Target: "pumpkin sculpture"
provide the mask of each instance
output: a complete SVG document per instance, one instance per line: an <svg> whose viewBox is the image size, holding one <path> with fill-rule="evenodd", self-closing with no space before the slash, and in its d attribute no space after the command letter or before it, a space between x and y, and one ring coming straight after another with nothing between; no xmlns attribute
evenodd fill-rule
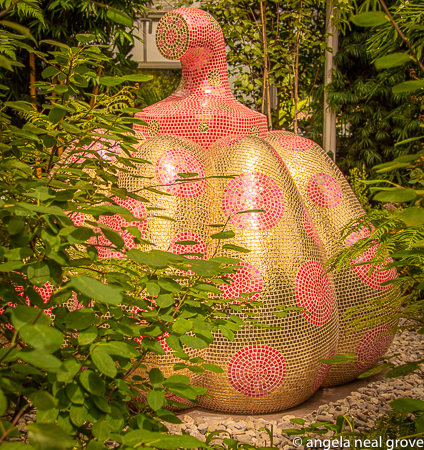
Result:
<svg viewBox="0 0 424 450"><path fill-rule="evenodd" d="M202 358L223 368L223 374L208 372L193 377L191 382L206 387L211 397L199 398L200 405L211 409L245 414L273 412L293 407L310 397L322 384L333 385L348 382L373 365L387 350L394 335L387 333L394 324L382 318L382 325L374 329L346 333L347 324L340 319L349 307L368 303L372 299L386 297L393 287L380 284L397 276L394 270L371 270L369 265L351 266L335 277L325 273L324 262L343 247L365 236L366 231L353 233L345 243L339 241L340 231L349 221L365 214L347 182L334 163L319 146L310 140L284 131L268 132L265 116L249 109L236 100L230 91L227 75L225 44L219 24L209 13L195 8L181 8L167 13L159 22L156 35L157 48L165 58L182 61L182 82L172 95L136 114L147 126L135 125L135 130L146 138L137 151L136 157L151 161L153 165L141 165L120 176L119 183L130 191L136 191L150 183L149 177L173 196L161 196L149 190L148 195L152 203L165 209L174 222L151 218L140 230L148 240L155 242L158 248L180 254L186 250L178 241L193 240L199 243L189 251L206 255L206 243L213 231L206 224L230 222L235 235L230 243L251 249L237 266L230 285L223 285L224 298L237 298L242 293L256 293L252 296L265 304L259 312L259 321L279 328L264 329L245 326L231 343L218 332L212 345L200 353ZM318 362L337 353L356 353L361 363L332 366ZM235 175L233 179L203 180L182 184L174 184L180 173L197 173L200 178L215 175ZM170 351L150 361L150 367L158 366L169 376L175 361ZM143 217L144 206L133 199L124 204L137 217ZM274 314L283 306L304 308L305 312L279 317ZM371 260L377 248L371 248L363 255L363 263ZM263 211L241 214L236 213L252 209Z"/></svg>

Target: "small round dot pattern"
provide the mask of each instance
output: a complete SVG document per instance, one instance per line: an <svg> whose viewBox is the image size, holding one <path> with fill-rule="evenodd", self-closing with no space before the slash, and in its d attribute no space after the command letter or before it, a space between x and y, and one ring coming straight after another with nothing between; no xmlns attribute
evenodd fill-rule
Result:
<svg viewBox="0 0 424 450"><path fill-rule="evenodd" d="M265 345L249 345L238 351L230 361L228 369L228 377L231 384L237 391L249 397L260 397L269 394L279 387L283 381L286 373L286 364L283 356L276 350Z"/></svg>
<svg viewBox="0 0 424 450"><path fill-rule="evenodd" d="M388 326L379 326L366 334L359 343L356 350L357 361L356 366L358 370L366 370L372 367L376 364L378 358L384 355L387 351L393 339L393 334L389 333L390 329Z"/></svg>
<svg viewBox="0 0 424 450"><path fill-rule="evenodd" d="M194 253L203 254L206 259L206 244L197 234L189 232L185 232L179 234L172 239L169 247L169 251L175 254L179 254ZM183 241L193 241L198 243L195 245L191 245L177 244ZM199 259L202 257L195 255L188 255L187 258L192 259Z"/></svg>
<svg viewBox="0 0 424 450"><path fill-rule="evenodd" d="M240 262L232 268L237 268L237 272L227 275L232 281L231 285L224 284L220 286L223 292L224 298L240 298L240 294L244 293L249 294L249 293L258 292L247 298L241 298L245 301L254 301L258 299L261 294L257 291L261 291L263 287L263 279L258 269L246 262ZM237 300L232 303L239 303Z"/></svg>
<svg viewBox="0 0 424 450"><path fill-rule="evenodd" d="M307 191L309 197L315 205L326 208L333 208L340 204L343 196L340 185L329 175L322 172L311 177L308 182Z"/></svg>
<svg viewBox="0 0 424 450"><path fill-rule="evenodd" d="M304 318L315 325L321 326L327 323L331 317L334 305L334 301L332 287L329 279L325 272L323 265L315 261L309 261L302 265L297 274L295 286L297 305L306 310L311 314L303 313Z"/></svg>
<svg viewBox="0 0 424 450"><path fill-rule="evenodd" d="M293 151L304 151L308 150L314 146L314 142L312 140L298 136L292 135L287 135L285 136L281 136L278 138L278 142L280 145Z"/></svg>
<svg viewBox="0 0 424 450"><path fill-rule="evenodd" d="M380 284L397 277L397 273L395 267L388 270L383 270L384 266L393 262L393 258L387 257L383 263L378 264L373 267L373 263L355 266L355 264L366 262L370 262L376 256L378 249L378 243L368 249L359 257L353 260L351 263L355 272L363 282L375 289L384 290L392 288L392 284L382 285Z"/></svg>
<svg viewBox="0 0 424 450"><path fill-rule="evenodd" d="M282 219L285 209L281 190L272 178L264 174L256 172L251 172L239 176L229 182L223 194L222 205L224 213L228 218L229 215L231 223L241 228L251 230L264 230L269 229L277 225ZM238 214L243 211L251 210L254 209L259 209L265 212L257 212Z"/></svg>

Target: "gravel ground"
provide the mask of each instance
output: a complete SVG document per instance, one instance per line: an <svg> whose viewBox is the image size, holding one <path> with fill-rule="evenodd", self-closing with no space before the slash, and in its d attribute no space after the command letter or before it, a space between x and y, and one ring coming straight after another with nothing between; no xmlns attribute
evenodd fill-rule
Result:
<svg viewBox="0 0 424 450"><path fill-rule="evenodd" d="M365 387L361 387L350 395L337 401L322 405L316 410L302 418L306 421L305 426L318 421L335 421L337 416L346 414L355 420L356 427L361 431L369 430L374 424L376 420L390 410L389 403L397 398L410 397L424 400L424 381L418 374L411 374L402 378L388 379L372 382ZM266 427L273 430L274 446L286 450L296 449L289 437L283 434L284 429L301 427L289 421L297 416L282 413L280 418L276 420L269 420L260 416L248 417L244 420L234 419L230 417L225 420L215 420L209 416L204 418L193 418L188 414L182 416L183 424L179 425L168 425L172 434L181 434L183 431L204 441L206 433L220 430L228 432L218 435L224 438L230 435L239 441L260 446L270 446L269 434L259 429ZM420 335L413 331L406 331L397 334L387 354L390 355L401 354L391 361L397 365L407 361L417 361L424 358L424 335ZM26 432L28 424L35 421L35 414L29 414L20 419L17 425L22 432Z"/></svg>
<svg viewBox="0 0 424 450"><path fill-rule="evenodd" d="M290 422L294 417L303 418L306 422L305 426L318 421L335 421L338 415L347 415L355 420L356 430L365 431L373 427L375 421L391 409L389 403L397 398L410 397L424 400L424 381L418 374L411 374L402 378L388 379L372 382L368 385L353 392L348 396L337 401L319 406L317 410L303 417L281 413L281 418L276 420L269 420L259 416L249 417L244 420L238 420L230 417L223 421L206 418L196 418L186 415L181 418L185 422L181 425L173 425L169 428L172 433L179 434L183 431L187 432L191 435L203 440L207 431L224 430L239 441L262 446L270 446L270 441L267 433L259 429L263 427L272 428L274 437L274 446L285 450L296 449L289 437L283 434L284 429L301 427ZM417 361L424 358L424 335L420 335L413 331L406 331L397 334L387 354L388 355L401 354L391 360L396 365L409 361ZM223 436L228 437L228 433Z"/></svg>

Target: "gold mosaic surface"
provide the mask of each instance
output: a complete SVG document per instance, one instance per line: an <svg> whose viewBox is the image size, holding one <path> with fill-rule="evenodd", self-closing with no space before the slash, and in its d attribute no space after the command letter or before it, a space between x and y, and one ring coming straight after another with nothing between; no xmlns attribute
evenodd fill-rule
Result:
<svg viewBox="0 0 424 450"><path fill-rule="evenodd" d="M286 166L297 188L316 230L316 236L321 241L328 258L332 256L346 245L349 245L362 236L351 235L345 243L340 241L340 230L354 218L359 218L365 214L344 176L326 153L312 141L287 132L270 132L267 140L274 148ZM368 277L369 265L346 268L335 276L335 292L341 317L351 307L368 304L371 300L388 296L392 290L391 285L382 287L380 283L396 277L396 270L379 272L377 267ZM369 348L368 353L372 354L378 348L378 356L382 356L389 346L393 336L381 332L374 337L374 330L347 330L348 321L342 320L340 326L340 335L337 354L361 354L363 358L366 351L359 351L367 342ZM365 368L352 363L332 367L323 385L328 386L343 384L356 378ZM382 326L394 327L395 323L386 321L382 317ZM386 346L383 352L381 346L382 338ZM364 258L373 256L372 250ZM353 316L351 321L359 316ZM371 358L372 363L377 360Z"/></svg>

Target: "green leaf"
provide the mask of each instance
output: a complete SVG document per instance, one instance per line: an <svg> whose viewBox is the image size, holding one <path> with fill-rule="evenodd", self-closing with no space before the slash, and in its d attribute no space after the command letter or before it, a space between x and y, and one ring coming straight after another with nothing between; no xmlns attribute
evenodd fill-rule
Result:
<svg viewBox="0 0 424 450"><path fill-rule="evenodd" d="M124 75L122 78L125 80L133 82L144 82L149 81L153 79L153 76L151 75L132 74L131 74L129 75Z"/></svg>
<svg viewBox="0 0 424 450"><path fill-rule="evenodd" d="M415 425L417 433L421 433L420 434L424 433L424 416L422 416L417 419L416 418Z"/></svg>
<svg viewBox="0 0 424 450"><path fill-rule="evenodd" d="M53 424L33 423L28 425L28 436L30 444L34 445L38 450L68 450L74 446L74 440L60 427Z"/></svg>
<svg viewBox="0 0 424 450"><path fill-rule="evenodd" d="M106 226L99 224L98 226L102 231L107 239L114 245L119 249L123 248L125 245L123 238L121 237L119 233L113 230Z"/></svg>
<svg viewBox="0 0 424 450"><path fill-rule="evenodd" d="M409 92L424 88L424 80L413 80L409 81L406 81L392 87L392 92L395 94Z"/></svg>
<svg viewBox="0 0 424 450"><path fill-rule="evenodd" d="M99 301L103 303L117 305L122 302L122 296L120 291L116 288L102 283L96 279L84 276L79 277L73 277L70 282L68 286L73 287L87 297L92 298Z"/></svg>
<svg viewBox="0 0 424 450"><path fill-rule="evenodd" d="M375 61L375 65L378 70L390 68L399 66L411 61L411 57L407 54L403 53L392 53L394 54L387 55L383 57L379 58Z"/></svg>
<svg viewBox="0 0 424 450"><path fill-rule="evenodd" d="M62 382L70 382L76 374L77 374L81 367L81 365L74 357L70 357L63 362L62 366L58 372L56 373L56 377L57 381Z"/></svg>
<svg viewBox="0 0 424 450"><path fill-rule="evenodd" d="M72 405L70 409L69 416L71 421L75 426L79 427L83 425L88 419L88 410L82 405Z"/></svg>
<svg viewBox="0 0 424 450"><path fill-rule="evenodd" d="M94 313L91 308L84 308L77 310L67 314L65 323L66 323L67 328L81 330L86 329L92 326L96 318Z"/></svg>
<svg viewBox="0 0 424 450"><path fill-rule="evenodd" d="M160 293L160 289L159 285L155 282L154 282L151 281L146 283L146 288L148 293L152 296L156 296Z"/></svg>
<svg viewBox="0 0 424 450"><path fill-rule="evenodd" d="M172 330L176 333L180 334L184 334L189 331L193 328L193 322L189 320L180 317L174 322L172 326Z"/></svg>
<svg viewBox="0 0 424 450"><path fill-rule="evenodd" d="M207 343L203 340L197 337L185 335L184 335L180 337L180 341L185 345L191 348L200 349L207 348Z"/></svg>
<svg viewBox="0 0 424 450"><path fill-rule="evenodd" d="M29 395L29 398L32 404L39 410L48 410L54 408L58 405L58 400L46 391L39 390Z"/></svg>
<svg viewBox="0 0 424 450"><path fill-rule="evenodd" d="M108 437L111 430L110 429L110 425L104 420L100 420L93 424L92 430L93 434L100 442L104 442Z"/></svg>
<svg viewBox="0 0 424 450"><path fill-rule="evenodd" d="M174 293L180 292L181 290L181 286L175 281L169 278L159 278L158 283L161 288L167 291Z"/></svg>
<svg viewBox="0 0 424 450"><path fill-rule="evenodd" d="M132 430L123 435L123 441L124 445L130 448L137 448L144 444L144 446L152 445L154 447L160 449L168 449L172 450L182 448L188 449L197 448L208 448L208 445L197 439L189 435L177 435L163 434L156 432L152 432L144 429L142 430Z"/></svg>
<svg viewBox="0 0 424 450"><path fill-rule="evenodd" d="M111 408L110 406L104 397L98 396L93 396L92 399L98 408L102 411L106 413L110 413L111 412Z"/></svg>
<svg viewBox="0 0 424 450"><path fill-rule="evenodd" d="M103 396L105 389L105 384L103 380L94 372L90 370L85 370L79 375L79 379L83 387L89 392L94 395Z"/></svg>
<svg viewBox="0 0 424 450"><path fill-rule="evenodd" d="M161 371L157 368L154 368L150 370L149 375L150 383L151 383L153 387L161 387L164 381L164 377Z"/></svg>
<svg viewBox="0 0 424 450"><path fill-rule="evenodd" d="M48 117L50 122L54 123L55 124L59 123L65 116L66 114L66 110L61 108L60 108L55 107L51 109Z"/></svg>
<svg viewBox="0 0 424 450"><path fill-rule="evenodd" d="M231 341L234 341L234 335L233 331L225 326L221 325L220 324L219 329L224 337Z"/></svg>
<svg viewBox="0 0 424 450"><path fill-rule="evenodd" d="M398 203L407 202L417 199L417 194L413 189L407 188L405 189L395 189L388 191L382 191L377 193L373 198L373 200L388 203Z"/></svg>
<svg viewBox="0 0 424 450"><path fill-rule="evenodd" d="M115 378L117 372L117 368L113 360L106 351L102 350L101 347L96 347L91 354L91 358L94 363L101 373L111 378Z"/></svg>
<svg viewBox="0 0 424 450"><path fill-rule="evenodd" d="M402 220L403 220L408 227L415 227L424 224L424 209L416 207L411 207L402 211L400 216Z"/></svg>
<svg viewBox="0 0 424 450"><path fill-rule="evenodd" d="M406 412L409 413L409 412L424 411L424 401L416 399L408 398L402 398L400 399L394 400L394 401L390 403L390 405L394 411Z"/></svg>
<svg viewBox="0 0 424 450"><path fill-rule="evenodd" d="M418 369L419 369L419 364L412 362L408 362L408 363L398 366L389 371L386 375L386 378L394 378L407 375L408 374L413 372Z"/></svg>
<svg viewBox="0 0 424 450"><path fill-rule="evenodd" d="M24 266L24 263L20 261L11 261L4 263L0 264L0 272L11 272L20 269Z"/></svg>
<svg viewBox="0 0 424 450"><path fill-rule="evenodd" d="M95 35L91 34L78 34L74 37L79 41L77 42L87 43L94 40L95 39Z"/></svg>
<svg viewBox="0 0 424 450"><path fill-rule="evenodd" d="M125 80L121 77L100 77L99 80L99 84L109 87L113 87L121 84L125 82Z"/></svg>
<svg viewBox="0 0 424 450"><path fill-rule="evenodd" d="M13 326L19 331L25 324L34 323L46 325L50 324L51 320L48 316L44 314L40 314L40 310L30 307L22 305L17 305L12 311L11 317Z"/></svg>
<svg viewBox="0 0 424 450"><path fill-rule="evenodd" d="M226 231L218 233L211 235L211 238L214 239L229 239L234 237L235 235L235 233L233 231L229 230L230 231Z"/></svg>
<svg viewBox="0 0 424 450"><path fill-rule="evenodd" d="M78 334L78 344L82 346L90 344L95 340L98 335L98 331L97 327L93 326L91 326Z"/></svg>
<svg viewBox="0 0 424 450"><path fill-rule="evenodd" d="M84 404L85 400L85 393L82 388L78 383L74 382L72 383L67 385L66 388L66 394L70 401L75 404L80 404L80 405Z"/></svg>
<svg viewBox="0 0 424 450"><path fill-rule="evenodd" d="M5 413L7 411L8 405L7 398L4 394L3 390L1 388L0 390L0 417L2 417Z"/></svg>
<svg viewBox="0 0 424 450"><path fill-rule="evenodd" d="M125 253L128 258L137 263L144 265L148 265L155 268L158 267L165 267L168 263L168 259L162 254L142 252L142 251L136 249L132 249Z"/></svg>
<svg viewBox="0 0 424 450"><path fill-rule="evenodd" d="M42 350L47 352L52 353L59 349L63 344L63 334L58 330L52 327L45 325L36 323L35 325L29 324L25 325L20 329L20 333L23 339L34 348Z"/></svg>
<svg viewBox="0 0 424 450"><path fill-rule="evenodd" d="M159 308L166 308L174 304L175 302L175 300L173 296L169 294L163 294L159 296L158 296L156 300L156 303Z"/></svg>
<svg viewBox="0 0 424 450"><path fill-rule="evenodd" d="M35 285L42 288L49 279L51 274L49 264L43 261L40 261L29 265L27 271L28 279Z"/></svg>
<svg viewBox="0 0 424 450"><path fill-rule="evenodd" d="M249 253L252 251L250 250L236 245L230 244L224 244L222 248L224 249L231 250L242 253Z"/></svg>
<svg viewBox="0 0 424 450"><path fill-rule="evenodd" d="M37 42L34 37L31 33L29 29L26 27L17 23L6 20L0 20L0 25L10 28L16 31L20 34L31 40L37 45Z"/></svg>
<svg viewBox="0 0 424 450"><path fill-rule="evenodd" d="M18 357L24 361L38 368L53 372L57 372L60 368L62 363L59 359L52 355L48 353L44 352L40 350L34 350L32 351L22 351L18 352Z"/></svg>
<svg viewBox="0 0 424 450"><path fill-rule="evenodd" d="M202 365L204 368L205 369L210 371L214 373L224 373L224 370L218 366L213 364L203 363Z"/></svg>
<svg viewBox="0 0 424 450"><path fill-rule="evenodd" d="M60 70L54 66L50 66L48 67L42 71L41 75L43 78L43 79L51 77L53 77L59 73L60 73Z"/></svg>
<svg viewBox="0 0 424 450"><path fill-rule="evenodd" d="M108 7L107 12L107 17L111 20L125 26L129 28L133 28L133 20L124 12L114 8L110 7Z"/></svg>
<svg viewBox="0 0 424 450"><path fill-rule="evenodd" d="M382 25L388 23L388 19L384 12L376 11L370 11L364 13L353 16L351 20L355 25L362 27L372 27Z"/></svg>
<svg viewBox="0 0 424 450"><path fill-rule="evenodd" d="M150 407L155 411L158 409L161 409L164 404L165 400L165 396L163 392L155 390L151 390L148 394L147 396L147 400Z"/></svg>

